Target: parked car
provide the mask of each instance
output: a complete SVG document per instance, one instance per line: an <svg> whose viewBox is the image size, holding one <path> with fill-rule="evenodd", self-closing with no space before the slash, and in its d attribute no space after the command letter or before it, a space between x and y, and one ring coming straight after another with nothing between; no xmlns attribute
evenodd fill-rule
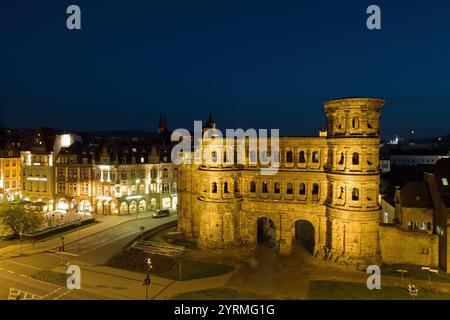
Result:
<svg viewBox="0 0 450 320"><path fill-rule="evenodd" d="M152 214L153 218L157 218L169 216L170 215L170 211L167 209L163 209L156 211L153 215Z"/></svg>

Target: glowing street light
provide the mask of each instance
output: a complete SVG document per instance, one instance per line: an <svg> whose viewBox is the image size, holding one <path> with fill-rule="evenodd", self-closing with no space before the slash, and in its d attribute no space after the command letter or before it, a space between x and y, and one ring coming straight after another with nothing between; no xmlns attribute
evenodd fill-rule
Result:
<svg viewBox="0 0 450 320"><path fill-rule="evenodd" d="M436 269L431 269L430 267L422 266L421 270L424 271L428 271L428 290L431 291L431 273L438 274L438 270Z"/></svg>

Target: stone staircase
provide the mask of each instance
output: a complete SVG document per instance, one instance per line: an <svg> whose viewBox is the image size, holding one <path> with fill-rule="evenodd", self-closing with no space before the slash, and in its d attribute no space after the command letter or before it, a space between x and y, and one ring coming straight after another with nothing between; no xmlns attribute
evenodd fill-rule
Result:
<svg viewBox="0 0 450 320"><path fill-rule="evenodd" d="M157 242L141 240L136 242L132 246L133 249L137 249L149 254L153 254L166 256L173 257L178 257L184 255L187 249L183 246L169 244Z"/></svg>

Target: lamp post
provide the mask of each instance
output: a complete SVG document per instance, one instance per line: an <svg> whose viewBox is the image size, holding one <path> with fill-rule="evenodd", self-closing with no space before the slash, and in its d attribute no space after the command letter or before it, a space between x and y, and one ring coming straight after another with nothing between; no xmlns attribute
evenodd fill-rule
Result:
<svg viewBox="0 0 450 320"><path fill-rule="evenodd" d="M397 272L401 273L401 286L403 289L404 279L404 273L408 273L408 271L407 270L399 269L398 268Z"/></svg>
<svg viewBox="0 0 450 320"><path fill-rule="evenodd" d="M136 179L136 194L138 194L139 187L140 181L140 179ZM138 219L139 205L139 204L138 202L136 209L136 219Z"/></svg>
<svg viewBox="0 0 450 320"><path fill-rule="evenodd" d="M429 270L430 272L430 267L428 267L422 266L421 269L423 271L428 271L428 291L430 291L430 274Z"/></svg>
<svg viewBox="0 0 450 320"><path fill-rule="evenodd" d="M152 268L151 258L147 258L146 262L147 262L148 271L145 280L144 278L143 287L144 285L146 289L146 293L145 300L148 300L148 288L151 284L150 271Z"/></svg>
<svg viewBox="0 0 450 320"><path fill-rule="evenodd" d="M81 220L78 224L78 247L77 251L79 252L81 251L80 248L81 231Z"/></svg>
<svg viewBox="0 0 450 320"><path fill-rule="evenodd" d="M430 293L431 289L431 273L438 274L438 269L433 269L429 267L424 267L424 266L420 269L427 271L428 271L428 290Z"/></svg>
<svg viewBox="0 0 450 320"><path fill-rule="evenodd" d="M21 247L20 252L20 256L24 255L23 254L23 230L21 229L19 233L20 241L20 246L21 244L20 249Z"/></svg>

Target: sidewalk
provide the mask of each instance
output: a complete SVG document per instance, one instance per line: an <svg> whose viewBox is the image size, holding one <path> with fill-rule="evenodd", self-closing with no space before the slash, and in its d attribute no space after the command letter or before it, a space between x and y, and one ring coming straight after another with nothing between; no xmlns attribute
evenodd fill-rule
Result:
<svg viewBox="0 0 450 320"><path fill-rule="evenodd" d="M81 269L81 279L82 289L87 292L105 297L105 299L118 299L122 300L126 299L139 300L145 299L145 289L143 286L143 281L146 275L145 274L103 266L94 266L87 264L77 262ZM163 278L155 275L151 275L152 284L148 290L149 299L162 300L170 299L173 296L182 293L223 287L238 268L226 274L218 276L193 280L180 281ZM58 266L52 270L58 272L65 273L65 266Z"/></svg>
<svg viewBox="0 0 450 320"><path fill-rule="evenodd" d="M126 222L139 219L150 218L153 212L145 212L139 214L137 219L135 214L120 216L95 216L97 223L79 230L74 231L64 235L66 245L104 231ZM53 236L51 239L38 241L31 243L23 244L22 249L23 254L29 255L53 249L58 248L60 244L60 236ZM0 257L11 257L19 254L21 245L17 244L1 248L0 249Z"/></svg>

